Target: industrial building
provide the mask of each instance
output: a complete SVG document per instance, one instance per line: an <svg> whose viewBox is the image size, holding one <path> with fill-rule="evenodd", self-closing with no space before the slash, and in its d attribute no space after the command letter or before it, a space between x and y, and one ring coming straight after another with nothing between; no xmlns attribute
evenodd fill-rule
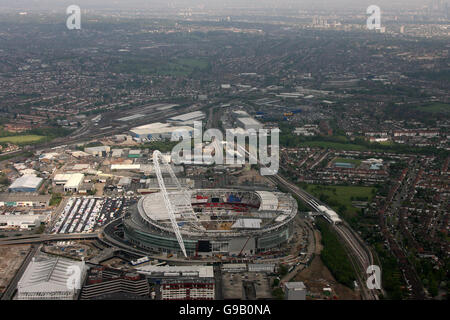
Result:
<svg viewBox="0 0 450 320"><path fill-rule="evenodd" d="M275 270L275 264L261 263L251 263L253 264L248 264L248 271L250 272L254 272L273 273Z"/></svg>
<svg viewBox="0 0 450 320"><path fill-rule="evenodd" d="M54 257L40 252L30 263L24 273L17 285L17 300L74 300L76 299L86 274L86 267L84 261L77 261L59 257ZM71 279L76 279L72 284Z"/></svg>
<svg viewBox="0 0 450 320"><path fill-rule="evenodd" d="M258 121L250 117L247 117L243 118L238 118L237 121L238 125L242 127L246 130L252 129L256 131L263 128L263 125Z"/></svg>
<svg viewBox="0 0 450 320"><path fill-rule="evenodd" d="M91 155L101 157L105 157L110 151L110 147L108 146L97 146L95 147L88 147L84 149L84 153L85 152Z"/></svg>
<svg viewBox="0 0 450 320"><path fill-rule="evenodd" d="M205 119L206 115L201 111L196 111L173 117L168 119L167 122L170 123L177 125L193 125L195 121L199 121Z"/></svg>
<svg viewBox="0 0 450 320"><path fill-rule="evenodd" d="M211 266L161 266L147 265L137 269L137 272L144 274L150 279L158 280L160 284L161 300L214 300L215 296L215 281L213 267Z"/></svg>
<svg viewBox="0 0 450 320"><path fill-rule="evenodd" d="M145 297L149 297L149 284L145 276L135 273L107 268L103 266L89 268L86 280L83 286L80 299L84 300L97 299L107 295L125 293Z"/></svg>
<svg viewBox="0 0 450 320"><path fill-rule="evenodd" d="M114 158L119 158L121 157L123 153L123 149L113 149L112 152L111 156Z"/></svg>
<svg viewBox="0 0 450 320"><path fill-rule="evenodd" d="M128 154L128 158L140 158L141 156L141 150L130 150Z"/></svg>
<svg viewBox="0 0 450 320"><path fill-rule="evenodd" d="M306 300L306 288L303 282L287 282L284 284L285 298L287 300Z"/></svg>
<svg viewBox="0 0 450 320"><path fill-rule="evenodd" d="M25 175L17 179L9 186L8 190L11 192L37 192L43 182L43 179L34 175Z"/></svg>
<svg viewBox="0 0 450 320"><path fill-rule="evenodd" d="M183 136L183 133L187 134L192 137L194 129L188 126L172 126L169 124L165 124L157 122L133 128L130 131L135 140L141 141L146 140L165 140L170 139L174 137L178 139Z"/></svg>
<svg viewBox="0 0 450 320"><path fill-rule="evenodd" d="M34 193L28 193L23 192L19 193L0 193L0 206L15 207L45 207L49 206L49 204L51 197L50 195L41 195Z"/></svg>
<svg viewBox="0 0 450 320"><path fill-rule="evenodd" d="M77 192L83 183L84 181L84 174L80 173L74 173L72 174L57 174L53 179L53 183L56 185L64 185L64 191L67 192Z"/></svg>
<svg viewBox="0 0 450 320"><path fill-rule="evenodd" d="M23 214L13 215L0 215L0 229L10 229L29 230L40 226L41 222L45 221L45 216L43 215Z"/></svg>

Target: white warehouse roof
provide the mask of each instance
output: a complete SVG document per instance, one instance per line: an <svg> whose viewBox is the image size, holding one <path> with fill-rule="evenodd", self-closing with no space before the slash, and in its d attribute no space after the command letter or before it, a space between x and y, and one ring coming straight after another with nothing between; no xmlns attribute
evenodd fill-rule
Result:
<svg viewBox="0 0 450 320"><path fill-rule="evenodd" d="M74 173L76 174L72 174L69 179L64 186L65 189L69 189L78 188L83 181L84 179L84 174L78 173Z"/></svg>
<svg viewBox="0 0 450 320"><path fill-rule="evenodd" d="M188 113L173 117L168 119L168 121L179 122L181 122L190 121L203 119L205 116L205 114L201 111L196 111Z"/></svg>
<svg viewBox="0 0 450 320"><path fill-rule="evenodd" d="M86 270L84 262L75 261L60 257L56 258L48 255L40 254L29 264L17 286L19 293L19 297L29 295L34 296L38 295L44 298L49 296L53 293L58 294L65 292L69 296L73 295L74 290L68 289L67 284L68 279L72 276L73 272L69 272L69 267L78 267L83 274Z"/></svg>
<svg viewBox="0 0 450 320"><path fill-rule="evenodd" d="M184 130L190 133L194 131L195 130L191 127L187 126L172 126L168 124L165 124L157 122L158 123L153 123L133 128L129 131L137 135L146 135L165 134L169 134L175 132L175 131L180 132Z"/></svg>
<svg viewBox="0 0 450 320"><path fill-rule="evenodd" d="M139 164L112 164L111 166L111 170L139 170L141 167L141 165Z"/></svg>
<svg viewBox="0 0 450 320"><path fill-rule="evenodd" d="M9 189L32 188L38 188L41 183L42 183L43 179L38 177L34 175L25 175L17 179L10 185Z"/></svg>

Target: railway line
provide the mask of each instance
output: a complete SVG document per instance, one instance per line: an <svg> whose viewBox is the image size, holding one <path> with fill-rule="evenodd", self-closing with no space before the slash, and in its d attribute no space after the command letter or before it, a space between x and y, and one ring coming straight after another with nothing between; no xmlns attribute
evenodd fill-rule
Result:
<svg viewBox="0 0 450 320"><path fill-rule="evenodd" d="M355 269L359 269L358 275L357 275L361 290L362 296L364 299L371 300L378 300L378 294L373 290L368 289L364 280L366 277L366 273L367 267L373 264L373 256L370 250L366 247L362 241L345 222L333 225L334 228L339 236L344 242L345 246L348 248L356 262ZM300 198L305 203L316 211L319 211L318 206L322 205L320 201L305 191L294 185L278 174L271 176L267 176L267 178L276 184L280 184L287 188L291 192Z"/></svg>

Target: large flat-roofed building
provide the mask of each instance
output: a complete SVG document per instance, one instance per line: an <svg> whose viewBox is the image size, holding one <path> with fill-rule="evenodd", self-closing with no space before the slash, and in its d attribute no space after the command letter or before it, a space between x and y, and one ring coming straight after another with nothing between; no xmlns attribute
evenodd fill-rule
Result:
<svg viewBox="0 0 450 320"><path fill-rule="evenodd" d="M130 131L133 137L138 140L145 140L143 139L152 140L158 140L171 139L172 136L178 138L183 136L183 134L187 134L191 137L195 129L189 126L172 126L169 124L157 123L153 123L133 128Z"/></svg>
<svg viewBox="0 0 450 320"><path fill-rule="evenodd" d="M246 118L251 116L246 112L242 110L234 110L233 112L232 110L232 114L236 119L239 118Z"/></svg>
<svg viewBox="0 0 450 320"><path fill-rule="evenodd" d="M205 118L207 116L201 111L196 111L192 112L177 116L170 118L166 122L171 123L178 125L193 125L194 121L199 121Z"/></svg>
<svg viewBox="0 0 450 320"><path fill-rule="evenodd" d="M303 282L286 282L284 285L285 295L285 299L288 300L306 300L306 288Z"/></svg>
<svg viewBox="0 0 450 320"><path fill-rule="evenodd" d="M107 156L105 155L111 151L109 150L111 150L109 146L98 146L94 147L88 147L84 149L85 152L91 155L96 156Z"/></svg>
<svg viewBox="0 0 450 320"><path fill-rule="evenodd" d="M38 177L34 175L25 175L17 179L9 186L8 190L11 192L37 192L43 181L43 178Z"/></svg>
<svg viewBox="0 0 450 320"><path fill-rule="evenodd" d="M0 193L0 206L17 207L48 207L51 197L50 195L41 195L33 193L24 193Z"/></svg>
<svg viewBox="0 0 450 320"><path fill-rule="evenodd" d="M72 300L76 299L80 288L86 273L86 267L84 262L72 260L60 257L55 257L45 254L39 253L28 266L20 280L17 286L18 291L17 296L17 300ZM72 278L77 281L71 282Z"/></svg>
<svg viewBox="0 0 450 320"><path fill-rule="evenodd" d="M100 299L104 296L107 296L113 294L131 294L144 297L149 297L149 285L145 276L140 274L112 269L101 266L102 267L93 267L89 269L81 294L81 300L94 299Z"/></svg>
<svg viewBox="0 0 450 320"><path fill-rule="evenodd" d="M83 184L85 175L81 173L72 173L70 174L56 174L54 178L53 179L53 183L56 185L63 185L64 187L64 191L67 192L77 192L81 185Z"/></svg>
<svg viewBox="0 0 450 320"><path fill-rule="evenodd" d="M238 124L242 126L245 130L253 129L257 131L258 130L263 128L263 125L258 121L250 117L246 117L244 118L238 118L237 120Z"/></svg>
<svg viewBox="0 0 450 320"><path fill-rule="evenodd" d="M137 272L144 274L151 279L159 279L160 283L161 299L164 300L213 300L215 297L215 281L213 267L211 266L161 266L147 265L137 269Z"/></svg>
<svg viewBox="0 0 450 320"><path fill-rule="evenodd" d="M248 264L248 271L251 272L256 272L273 273L275 270L275 264L274 264L254 263L252 264Z"/></svg>
<svg viewBox="0 0 450 320"><path fill-rule="evenodd" d="M67 192L77 192L79 188L83 183L84 179L84 174L76 173L77 174L72 174L71 176L64 186L64 191Z"/></svg>
<svg viewBox="0 0 450 320"><path fill-rule="evenodd" d="M46 218L42 215L22 214L20 215L0 215L0 229L12 229L29 230L40 226L41 222Z"/></svg>
<svg viewBox="0 0 450 320"><path fill-rule="evenodd" d="M56 174L54 178L53 179L53 183L56 185L63 185L64 187L64 191L67 192L77 192L80 186L83 184L85 175L81 173L73 173L71 174Z"/></svg>
<svg viewBox="0 0 450 320"><path fill-rule="evenodd" d="M72 175L73 174L56 174L53 179L54 186L55 185L65 185Z"/></svg>

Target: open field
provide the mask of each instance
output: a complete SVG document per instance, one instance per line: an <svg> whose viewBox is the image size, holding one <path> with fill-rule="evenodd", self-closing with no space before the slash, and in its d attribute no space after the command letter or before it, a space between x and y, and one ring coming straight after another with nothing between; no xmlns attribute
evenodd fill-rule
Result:
<svg viewBox="0 0 450 320"><path fill-rule="evenodd" d="M435 114L436 113L444 113L449 114L450 112L450 104L442 103L432 103L432 104L420 106L415 109L424 112Z"/></svg>
<svg viewBox="0 0 450 320"><path fill-rule="evenodd" d="M200 59L188 58L181 58L162 66L157 68L156 71L157 74L166 75L179 75L186 76L193 72L195 68L196 69L204 70L209 64L205 61Z"/></svg>
<svg viewBox="0 0 450 320"><path fill-rule="evenodd" d="M0 137L0 143L5 143L7 142L15 144L27 144L39 142L45 138L44 136L34 135L20 135L16 136Z"/></svg>
<svg viewBox="0 0 450 320"><path fill-rule="evenodd" d="M17 245L15 246L4 246L0 247L0 296L4 291L24 260L30 248L30 245Z"/></svg>
<svg viewBox="0 0 450 320"><path fill-rule="evenodd" d="M340 214L343 214L350 217L356 215L360 209L356 208L352 206L352 201L371 201L377 188L354 186L331 186L313 185L306 185L306 190L321 200L329 205Z"/></svg>
<svg viewBox="0 0 450 320"><path fill-rule="evenodd" d="M159 62L147 60L144 56L139 58L134 58L119 62L113 66L114 72L134 74L156 74L161 75L184 76L191 74L196 69L203 70L208 66L208 62L202 59L190 58L180 58L169 61L159 61Z"/></svg>

